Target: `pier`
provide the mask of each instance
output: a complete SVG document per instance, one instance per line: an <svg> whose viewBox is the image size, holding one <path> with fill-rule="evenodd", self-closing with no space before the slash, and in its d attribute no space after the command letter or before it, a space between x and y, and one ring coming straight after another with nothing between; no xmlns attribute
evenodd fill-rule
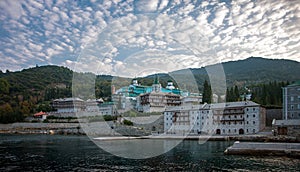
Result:
<svg viewBox="0 0 300 172"><path fill-rule="evenodd" d="M269 143L263 142L243 142L236 141L233 145L227 148L224 153L228 155L255 155L262 156L266 155L283 156L288 156L300 158L300 143L281 143L267 142Z"/></svg>

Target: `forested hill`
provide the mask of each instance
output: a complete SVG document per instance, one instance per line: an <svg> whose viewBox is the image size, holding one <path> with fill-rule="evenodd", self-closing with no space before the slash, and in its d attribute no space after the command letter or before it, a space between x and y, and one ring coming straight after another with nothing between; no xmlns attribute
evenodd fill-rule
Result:
<svg viewBox="0 0 300 172"><path fill-rule="evenodd" d="M4 73L0 70L0 121L19 121L25 116L30 115L40 110L45 111L51 110L49 104L51 100L58 98L68 97L72 96L72 80L74 72L65 67L53 66L37 66L35 67L16 72L8 72ZM278 95L275 100L280 98L280 87L287 83L278 84L279 82L288 81L291 83L300 79L300 63L295 61L287 60L274 60L255 57L247 58L249 59L223 63L223 67L225 71L227 87L231 87L236 86L240 88L248 87L256 89L259 93L263 83L268 84L272 88L275 86L279 88ZM82 84L85 84L84 78L96 78L95 87L95 94L98 99L100 97L109 100L111 95L111 86L112 84L119 88L130 83L132 79L116 77L105 75L96 76L90 72L83 74L79 74L82 79ZM188 72L192 72L198 87L200 93L202 93L204 80L209 80L205 68L188 69L171 72L171 76L179 76L181 85L180 88L192 91L190 85L190 77L186 77ZM138 78L140 83L144 85L151 85L155 75L151 75L143 78ZM165 87L167 80L172 79L168 74L159 74L160 81ZM265 98L267 103L267 97L258 97L254 97L262 103ZM275 104L280 105L280 100ZM13 119L6 118L13 116ZM177 87L176 80L173 79ZM278 83L268 83L276 81ZM263 88L267 88L266 84Z"/></svg>
<svg viewBox="0 0 300 172"><path fill-rule="evenodd" d="M296 61L279 59L267 59L259 57L251 57L244 60L233 61L222 63L223 68L225 73L228 86L238 85L242 86L243 85L265 83L273 81L288 81L292 82L295 81L300 80L300 63ZM200 68L196 69L191 69L195 75L203 76L207 75L205 68ZM213 66L208 66L211 67Z"/></svg>
<svg viewBox="0 0 300 172"><path fill-rule="evenodd" d="M62 67L50 65L48 66L44 66L31 68L16 72L8 72L0 74L0 77L6 79L9 83L13 92L17 91L21 91L21 92L29 89L32 90L42 90L50 86L51 87L60 86L64 85L65 86L70 86L73 74L73 72L69 69L65 67Z"/></svg>

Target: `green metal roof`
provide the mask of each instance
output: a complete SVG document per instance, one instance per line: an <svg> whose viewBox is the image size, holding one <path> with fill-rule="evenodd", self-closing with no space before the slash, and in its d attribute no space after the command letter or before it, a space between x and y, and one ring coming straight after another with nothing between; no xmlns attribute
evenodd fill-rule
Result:
<svg viewBox="0 0 300 172"><path fill-rule="evenodd" d="M297 81L287 86L300 86L300 80Z"/></svg>

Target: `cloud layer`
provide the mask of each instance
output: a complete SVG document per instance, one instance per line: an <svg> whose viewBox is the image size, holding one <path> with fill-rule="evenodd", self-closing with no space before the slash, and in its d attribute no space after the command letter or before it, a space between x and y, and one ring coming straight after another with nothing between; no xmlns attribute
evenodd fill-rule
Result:
<svg viewBox="0 0 300 172"><path fill-rule="evenodd" d="M144 0L138 1L106 0L99 2L95 0L87 1L73 1L61 0L56 2L51 0L37 1L28 0L18 1L1 0L0 5L0 70L17 70L37 65L52 64L66 66L79 71L126 76L132 76L143 75L160 71L165 72L191 67L199 67L225 61L242 59L252 56L260 56L268 58L282 58L300 61L300 11L297 0L255 1L226 1L222 2L212 1L190 1Z"/></svg>

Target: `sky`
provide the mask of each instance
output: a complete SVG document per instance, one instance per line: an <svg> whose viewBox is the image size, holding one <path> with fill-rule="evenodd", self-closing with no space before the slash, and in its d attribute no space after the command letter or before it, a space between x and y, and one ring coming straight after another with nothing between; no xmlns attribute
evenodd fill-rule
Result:
<svg viewBox="0 0 300 172"><path fill-rule="evenodd" d="M0 0L0 71L16 71L35 66L50 65L65 66L73 70L81 72L92 72L98 74L108 74L122 76L142 76L159 72L167 72L187 68L197 68L221 62L243 59L253 56L275 59L288 59L300 61L300 4L298 0L253 0L220 1L158 0L43 0L38 1L32 0Z"/></svg>

